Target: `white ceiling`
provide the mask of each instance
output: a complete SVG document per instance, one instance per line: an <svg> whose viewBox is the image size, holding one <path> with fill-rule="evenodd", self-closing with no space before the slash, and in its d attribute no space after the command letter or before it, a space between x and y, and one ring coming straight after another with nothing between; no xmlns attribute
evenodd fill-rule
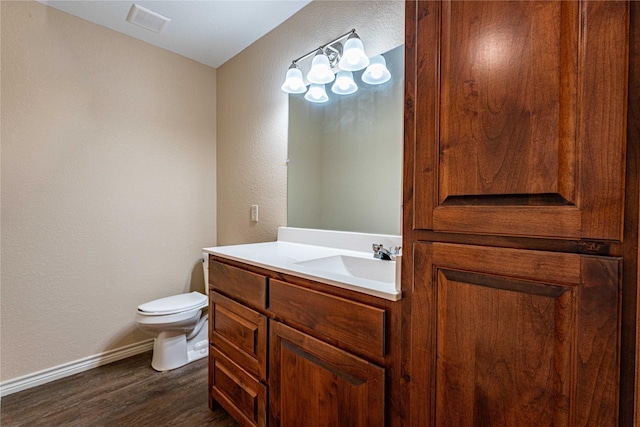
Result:
<svg viewBox="0 0 640 427"><path fill-rule="evenodd" d="M203 64L217 68L290 17L312 0L172 0L159 1L83 0L79 1L37 0L42 3L89 21L192 59ZM126 18L133 3L171 19L162 32L157 33L127 22Z"/></svg>

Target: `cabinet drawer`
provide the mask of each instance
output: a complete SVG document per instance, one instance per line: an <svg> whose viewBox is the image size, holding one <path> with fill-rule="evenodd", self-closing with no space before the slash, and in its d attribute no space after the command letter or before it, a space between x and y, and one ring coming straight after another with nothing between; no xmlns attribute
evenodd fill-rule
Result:
<svg viewBox="0 0 640 427"><path fill-rule="evenodd" d="M266 423L266 387L226 357L215 348L210 348L209 363L209 370L211 390L211 395L227 412L244 426L259 426L264 427Z"/></svg>
<svg viewBox="0 0 640 427"><path fill-rule="evenodd" d="M266 378L267 320L265 316L215 292L211 292L210 319L210 340L213 345L246 370L262 379Z"/></svg>
<svg viewBox="0 0 640 427"><path fill-rule="evenodd" d="M255 307L265 309L266 307L266 277L235 267L215 261L210 258L209 267L209 283L216 289L239 300Z"/></svg>
<svg viewBox="0 0 640 427"><path fill-rule="evenodd" d="M330 339L336 339L348 348L358 352L365 352L374 356L385 357L385 310L363 304L320 292L311 290L272 279L270 283L270 301L269 308L274 314L309 329L315 333Z"/></svg>

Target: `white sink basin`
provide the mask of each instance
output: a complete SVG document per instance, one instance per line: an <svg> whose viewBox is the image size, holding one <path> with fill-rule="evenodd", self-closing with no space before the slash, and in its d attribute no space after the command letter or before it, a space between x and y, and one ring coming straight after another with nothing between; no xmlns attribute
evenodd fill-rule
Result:
<svg viewBox="0 0 640 427"><path fill-rule="evenodd" d="M395 261L388 261L371 258L362 258L343 255L336 255L327 257L297 262L295 264L306 267L333 273L383 282L390 283L395 283L396 268Z"/></svg>

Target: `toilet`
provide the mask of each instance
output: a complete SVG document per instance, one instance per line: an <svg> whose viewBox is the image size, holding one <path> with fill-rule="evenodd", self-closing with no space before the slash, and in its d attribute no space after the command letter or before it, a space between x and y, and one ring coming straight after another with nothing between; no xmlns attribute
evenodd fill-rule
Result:
<svg viewBox="0 0 640 427"><path fill-rule="evenodd" d="M158 299L139 305L135 320L138 327L142 330L154 336L154 345L151 366L157 371L166 371L178 368L194 361L208 356L208 296L194 290L193 292L181 294ZM208 255L203 253L204 257L203 263L205 288L205 293L208 294Z"/></svg>

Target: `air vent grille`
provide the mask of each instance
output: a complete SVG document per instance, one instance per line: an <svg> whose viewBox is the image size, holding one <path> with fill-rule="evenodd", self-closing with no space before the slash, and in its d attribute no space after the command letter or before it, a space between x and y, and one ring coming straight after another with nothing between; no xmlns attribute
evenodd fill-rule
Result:
<svg viewBox="0 0 640 427"><path fill-rule="evenodd" d="M126 19L129 22L158 33L162 31L171 20L168 18L136 4L133 4Z"/></svg>

